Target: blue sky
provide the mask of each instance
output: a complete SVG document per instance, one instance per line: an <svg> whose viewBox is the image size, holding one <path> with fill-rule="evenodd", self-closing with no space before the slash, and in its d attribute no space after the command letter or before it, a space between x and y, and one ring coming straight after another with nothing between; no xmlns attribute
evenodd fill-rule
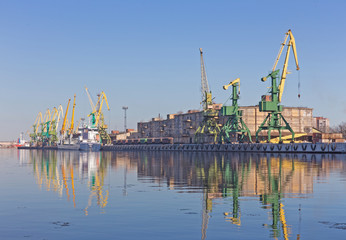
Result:
<svg viewBox="0 0 346 240"><path fill-rule="evenodd" d="M76 118L87 116L90 111L89 102L83 86L87 86L96 99L97 92L104 91L107 95L111 111L105 111L105 116L112 129L123 129L123 105L129 106L127 128L136 128L136 122L149 120L153 117L200 108L200 71L199 48L203 48L209 84L216 102L223 104L231 93L223 90L221 86L240 76L241 82L241 94L240 105L256 105L269 86L269 81L262 83L259 78L269 74L286 31L291 28L296 41L299 64L301 69L298 75L292 54L287 68L293 72L287 78L282 101L283 106L300 106L313 108L314 115L328 117L334 125L346 120L345 78L346 74L346 1L85 1L0 1L0 81L2 90L0 96L2 115L0 123L2 140L16 139L20 132L29 131L38 113L62 104L65 110L68 99L77 94ZM298 77L301 83L301 99L297 98ZM283 56L277 67L282 70Z"/></svg>

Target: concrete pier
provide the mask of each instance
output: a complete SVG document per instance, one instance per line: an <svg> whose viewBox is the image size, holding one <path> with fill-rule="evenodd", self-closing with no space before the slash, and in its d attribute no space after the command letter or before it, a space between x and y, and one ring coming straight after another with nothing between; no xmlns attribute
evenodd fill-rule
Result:
<svg viewBox="0 0 346 240"><path fill-rule="evenodd" d="M331 153L346 154L346 143L332 143L328 144L324 143L298 143L282 144L260 143L240 143L238 144L144 144L122 145L117 145L103 146L101 150L108 151L175 151L198 152L260 152L293 153Z"/></svg>

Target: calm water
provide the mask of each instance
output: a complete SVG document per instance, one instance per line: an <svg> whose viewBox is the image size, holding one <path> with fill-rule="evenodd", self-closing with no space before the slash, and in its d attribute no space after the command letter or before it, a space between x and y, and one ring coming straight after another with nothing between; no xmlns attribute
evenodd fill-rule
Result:
<svg viewBox="0 0 346 240"><path fill-rule="evenodd" d="M0 239L247 239L346 239L346 155L304 155L200 153L148 152L109 152L91 153L3 149L0 152L0 207Z"/></svg>

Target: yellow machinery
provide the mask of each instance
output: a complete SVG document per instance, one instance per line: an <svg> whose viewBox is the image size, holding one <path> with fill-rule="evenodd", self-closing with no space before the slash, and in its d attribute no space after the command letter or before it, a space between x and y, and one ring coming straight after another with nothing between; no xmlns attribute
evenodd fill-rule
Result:
<svg viewBox="0 0 346 240"><path fill-rule="evenodd" d="M31 135L30 133L31 143L33 143L37 141L39 137L38 132L38 126L40 126L40 124L41 124L43 120L42 119L42 114L43 113L39 112L34 123L32 127L33 127L33 132Z"/></svg>
<svg viewBox="0 0 346 240"><path fill-rule="evenodd" d="M74 128L74 117L76 102L75 104L76 99L76 95L74 95L74 100L72 113L71 122L68 133L71 137L72 136Z"/></svg>
<svg viewBox="0 0 346 240"><path fill-rule="evenodd" d="M56 143L58 141L57 132L56 124L56 120L58 117L59 113L58 109L54 107L53 110L53 115L52 115L49 127L49 132L48 130L49 135L49 139L50 143Z"/></svg>
<svg viewBox="0 0 346 240"><path fill-rule="evenodd" d="M63 105L59 105L58 110L57 108L58 114L57 112L56 120L54 121L52 121L52 125L55 125L55 131L58 132L58 129L61 117L65 114L64 113L62 106Z"/></svg>
<svg viewBox="0 0 346 240"><path fill-rule="evenodd" d="M111 143L111 139L109 135L106 130L107 130L108 126L104 123L104 116L102 112L102 110L103 102L105 101L107 106L108 112L110 109L108 103L107 98L103 90L99 96L98 101L96 105L96 120L95 124L98 128L100 136L101 139L103 143L109 144Z"/></svg>
<svg viewBox="0 0 346 240"><path fill-rule="evenodd" d="M106 127L107 129L107 125L104 124L104 117L102 111L103 102L105 101L107 106L108 112L110 109L108 103L107 98L104 92L102 91L99 96L98 100L95 107L95 111L96 117L95 126Z"/></svg>
<svg viewBox="0 0 346 240"><path fill-rule="evenodd" d="M68 102L64 117L64 118L61 130L60 131L61 137L62 135L63 139L66 131L66 125L67 117L69 106L71 99L69 99Z"/></svg>
<svg viewBox="0 0 346 240"><path fill-rule="evenodd" d="M87 87L85 87L86 92L89 100L92 111L94 111L94 104L92 100L91 96Z"/></svg>

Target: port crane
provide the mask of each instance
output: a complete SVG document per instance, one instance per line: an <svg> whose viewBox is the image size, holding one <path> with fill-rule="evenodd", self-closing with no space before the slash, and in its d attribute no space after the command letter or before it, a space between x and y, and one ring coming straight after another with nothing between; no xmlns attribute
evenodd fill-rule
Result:
<svg viewBox="0 0 346 240"><path fill-rule="evenodd" d="M221 129L219 139L219 143L228 142L228 143L232 142L231 135L237 135L237 133L240 133L240 137L239 142L243 142L247 137L249 142L252 142L251 135L250 131L247 126L242 119L243 111L239 109L238 102L240 90L240 77L223 86L223 89L226 90L232 85L232 94L230 98L232 101L232 106L223 106L221 109L221 114L228 117L226 122ZM233 137L233 141L239 141Z"/></svg>
<svg viewBox="0 0 346 240"><path fill-rule="evenodd" d="M108 111L110 111L107 98L105 93L102 91L98 99L98 101L96 105L96 119L95 126L97 126L99 131L100 137L103 143L109 144L111 143L111 139L109 135L106 130L107 130L108 126L104 123L104 116L102 110L103 102L105 102L107 106Z"/></svg>
<svg viewBox="0 0 346 240"><path fill-rule="evenodd" d="M220 131L219 126L217 122L218 116L218 111L214 109L213 104L213 100L211 91L210 91L206 75L205 66L203 58L203 52L201 47L200 49L201 75L201 83L202 99L203 115L203 119L200 125L197 129L194 135L194 143L205 143L210 135L214 136L213 142L216 143L218 135Z"/></svg>
<svg viewBox="0 0 346 240"><path fill-rule="evenodd" d="M281 143L281 130L289 130L292 135L291 141L294 142L294 132L289 124L282 115L283 107L280 103L281 103L283 93L286 77L288 73L287 68L289 57L291 47L295 58L296 67L296 71L300 69L298 63L295 40L291 30L287 31L284 41L281 45L281 47L277 56L273 67L271 73L261 79L264 83L270 76L271 80L271 84L270 91L271 95L263 95L261 100L259 103L259 112L268 112L268 114L256 132L256 142L259 142L258 134L263 130L268 130L268 137L267 141L270 142L271 138L271 131L276 129L279 133L279 140ZM277 85L277 81L279 77L280 70L276 68L278 62L281 56L283 48L287 45L287 50L283 68L279 85ZM289 40L287 44L287 42L288 38Z"/></svg>
<svg viewBox="0 0 346 240"><path fill-rule="evenodd" d="M74 99L72 112L71 123L69 128L68 131L69 136L72 137L74 128L74 117L76 102L75 104L76 100L76 95L74 95Z"/></svg>
<svg viewBox="0 0 346 240"><path fill-rule="evenodd" d="M41 124L41 134L40 132L42 143L45 142L49 142L49 132L51 120L51 113L49 109L47 109L43 118L43 120Z"/></svg>
<svg viewBox="0 0 346 240"><path fill-rule="evenodd" d="M33 127L33 133L32 133L29 135L31 139L31 143L33 143L37 141L39 136L38 135L38 126L40 126L40 124L41 124L43 120L42 119L42 114L43 113L39 112L34 123L32 127Z"/></svg>
<svg viewBox="0 0 346 240"><path fill-rule="evenodd" d="M56 124L56 118L58 117L59 113L57 108L55 107L54 107L51 113L52 114L51 118L49 122L49 124L47 124L47 139L49 143L49 146L52 143L56 143L58 139L57 137Z"/></svg>
<svg viewBox="0 0 346 240"><path fill-rule="evenodd" d="M55 142L58 141L57 134L58 136L58 128L61 116L63 116L63 109L61 103L57 109L55 108L51 123L51 135L52 135Z"/></svg>
<svg viewBox="0 0 346 240"><path fill-rule="evenodd" d="M66 131L67 127L66 129L67 116L68 112L71 99L69 99L68 102L65 113L63 123L62 122L62 127L60 131L61 138L64 139Z"/></svg>
<svg viewBox="0 0 346 240"><path fill-rule="evenodd" d="M85 86L86 93L87 93L92 111L87 117L91 117L91 127L94 128L98 128L101 140L104 143L109 144L111 143L111 139L109 135L106 130L107 130L108 126L104 123L104 116L102 111L103 103L105 102L107 106L108 111L110 110L108 102L106 95L103 91L99 94L98 95L98 99L95 105L93 101L90 94L87 88Z"/></svg>

